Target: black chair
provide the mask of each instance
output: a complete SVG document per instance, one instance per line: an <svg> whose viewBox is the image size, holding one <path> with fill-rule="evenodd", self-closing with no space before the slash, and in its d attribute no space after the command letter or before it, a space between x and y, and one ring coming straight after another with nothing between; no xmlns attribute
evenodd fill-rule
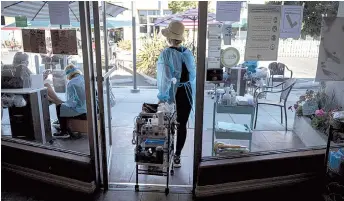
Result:
<svg viewBox="0 0 344 201"><path fill-rule="evenodd" d="M270 80L271 82L271 86L274 86L274 79L279 78L283 80L284 82L285 74L286 70L290 72L290 78L292 78L293 74L292 70L289 69L286 65L282 63L273 62L269 64L268 68L270 72L270 76L268 80L268 86L270 86Z"/></svg>
<svg viewBox="0 0 344 201"><path fill-rule="evenodd" d="M259 92L257 91L262 89L258 88L256 89L254 95L256 106L255 117L254 128L256 128L256 124L257 120L259 105L265 105L276 106L280 107L281 113L281 124L283 124L283 110L284 108L285 124L285 128L287 131L287 108L286 103L289 95L292 89L296 82L296 78L292 78L282 82L282 83L272 87L264 87L273 91L268 91L268 90ZM259 99L259 97L261 97L263 93L280 93L280 97L279 101L274 101L263 99ZM283 89L276 91L273 90L274 89L281 86L282 88Z"/></svg>

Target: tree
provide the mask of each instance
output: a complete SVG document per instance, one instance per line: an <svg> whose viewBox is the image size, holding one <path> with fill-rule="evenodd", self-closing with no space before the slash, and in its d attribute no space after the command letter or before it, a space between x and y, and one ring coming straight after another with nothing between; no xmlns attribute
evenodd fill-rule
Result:
<svg viewBox="0 0 344 201"><path fill-rule="evenodd" d="M337 1L284 1L284 5L303 5L304 3L303 20L303 25L301 33L303 37L307 35L314 37L320 36L321 24L322 20L322 16L328 16L326 17L336 16L338 8L339 2ZM266 3L268 4L277 5L281 5L282 1L270 1Z"/></svg>
<svg viewBox="0 0 344 201"><path fill-rule="evenodd" d="M173 14L183 12L189 9L196 8L197 8L198 4L198 1L172 1L168 3L168 6L170 10L171 10Z"/></svg>

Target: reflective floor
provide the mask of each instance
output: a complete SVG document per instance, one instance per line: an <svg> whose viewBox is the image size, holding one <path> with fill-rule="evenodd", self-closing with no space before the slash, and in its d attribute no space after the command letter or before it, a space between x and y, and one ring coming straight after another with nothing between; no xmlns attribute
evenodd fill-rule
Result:
<svg viewBox="0 0 344 201"><path fill-rule="evenodd" d="M130 93L131 88L127 88L112 88L116 99L116 105L111 108L112 118L112 136L113 140L112 153L112 161L110 170L110 182L119 183L130 183L135 182L134 146L131 142L134 123L134 119L141 110L142 103L157 103L156 97L157 89L141 89L140 93L136 94ZM264 151L280 149L299 148L305 147L301 140L291 131L285 132L284 126L280 124L280 117L279 110L273 107L263 106L260 110L257 123L257 129L253 132L252 151ZM176 170L175 174L171 179L171 185L191 185L192 179L193 143L194 127L191 122L189 126L187 140L184 148L182 152L182 167ZM202 152L203 156L210 156L212 147L212 111L213 101L207 94L205 98L204 117L203 148ZM89 154L88 137L85 133L80 139L63 139L55 140L53 146ZM250 115L218 114L217 119L223 121L239 123L246 123L250 121ZM140 183L157 184L165 184L165 178L156 176L139 176ZM4 116L2 122L2 133L6 135L10 135L10 130L8 114L5 109ZM293 90L289 98L288 104L294 104L299 94L304 92L304 90ZM293 111L288 111L288 129L292 130L294 115ZM227 140L223 142L248 146L248 141ZM51 119L56 119L55 105L51 105L50 108ZM279 96L271 96L270 99L277 99Z"/></svg>

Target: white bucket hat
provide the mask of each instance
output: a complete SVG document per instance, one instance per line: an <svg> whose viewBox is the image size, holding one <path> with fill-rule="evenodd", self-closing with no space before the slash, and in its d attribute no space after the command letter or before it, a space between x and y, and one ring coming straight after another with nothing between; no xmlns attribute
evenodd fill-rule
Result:
<svg viewBox="0 0 344 201"><path fill-rule="evenodd" d="M173 39L177 40L184 41L184 35L183 37L185 27L184 26L180 21L171 21L166 29L162 29L161 31L162 35L166 37L166 38Z"/></svg>

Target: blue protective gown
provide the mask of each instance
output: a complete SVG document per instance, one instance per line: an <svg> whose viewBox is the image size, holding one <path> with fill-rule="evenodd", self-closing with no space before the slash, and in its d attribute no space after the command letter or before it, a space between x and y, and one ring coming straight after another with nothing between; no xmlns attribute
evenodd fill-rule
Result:
<svg viewBox="0 0 344 201"><path fill-rule="evenodd" d="M157 66L157 86L159 91L157 96L159 100L170 103L175 102L175 98L177 87L185 87L188 92L192 91L191 92L192 97L188 97L189 101L192 106L194 112L194 106L193 102L195 101L196 87L196 66L194 57L191 51L184 47L181 47L182 51L180 52L177 50L170 48L165 48L161 53L158 59ZM180 81L182 70L182 63L184 62L186 66L189 73L189 81L186 83L180 83ZM172 78L176 78L177 82L175 86L172 82Z"/></svg>
<svg viewBox="0 0 344 201"><path fill-rule="evenodd" d="M71 79L68 83L66 92L67 98L66 102L65 102L61 104L60 113L61 117L72 117L80 115L86 113L86 101L85 88L85 84L84 77L81 75L77 75L77 76Z"/></svg>

